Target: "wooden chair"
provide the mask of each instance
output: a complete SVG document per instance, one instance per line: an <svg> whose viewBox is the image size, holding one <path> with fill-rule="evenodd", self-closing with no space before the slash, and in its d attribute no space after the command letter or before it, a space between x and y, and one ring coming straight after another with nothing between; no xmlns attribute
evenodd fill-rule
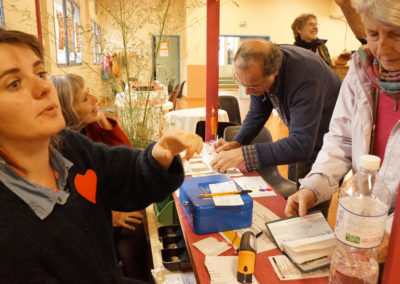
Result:
<svg viewBox="0 0 400 284"><path fill-rule="evenodd" d="M171 93L169 93L169 98L168 100L173 103L173 108L175 111L176 102L177 98L180 85L181 84L177 84L173 89Z"/></svg>
<svg viewBox="0 0 400 284"><path fill-rule="evenodd" d="M186 80L183 80L178 89L177 95L174 105L173 109L175 110L176 108L176 104L178 103L179 105L179 99L182 97L183 93L183 89L186 82Z"/></svg>

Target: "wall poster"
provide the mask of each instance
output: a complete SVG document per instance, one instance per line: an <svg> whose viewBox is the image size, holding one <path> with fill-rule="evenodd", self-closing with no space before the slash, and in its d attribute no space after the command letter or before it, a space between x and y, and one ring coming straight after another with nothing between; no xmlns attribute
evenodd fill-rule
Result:
<svg viewBox="0 0 400 284"><path fill-rule="evenodd" d="M55 34L57 62L58 65L74 65L82 63L82 37L80 25L80 11L79 7L69 0L53 0L54 6Z"/></svg>
<svg viewBox="0 0 400 284"><path fill-rule="evenodd" d="M1 28L5 28L5 25L4 14L2 0L0 0L0 26Z"/></svg>
<svg viewBox="0 0 400 284"><path fill-rule="evenodd" d="M93 61L94 64L100 64L102 63L102 59L101 36L101 29L99 25L93 20L91 20L92 30L92 35Z"/></svg>

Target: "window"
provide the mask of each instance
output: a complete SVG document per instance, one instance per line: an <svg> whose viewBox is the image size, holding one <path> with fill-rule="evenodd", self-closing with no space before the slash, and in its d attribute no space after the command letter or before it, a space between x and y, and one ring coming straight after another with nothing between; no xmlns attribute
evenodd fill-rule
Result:
<svg viewBox="0 0 400 284"><path fill-rule="evenodd" d="M54 13L55 27L56 43L57 65L76 65L82 63L82 38L80 24L80 9L75 3L70 0L54 0Z"/></svg>
<svg viewBox="0 0 400 284"><path fill-rule="evenodd" d="M101 38L101 29L99 25L93 20L91 20L92 30L92 37L93 53L93 63L96 64L100 64L102 61L102 57Z"/></svg>
<svg viewBox="0 0 400 284"><path fill-rule="evenodd" d="M4 17L3 7L2 0L0 0L0 26L1 28L5 28L5 24Z"/></svg>

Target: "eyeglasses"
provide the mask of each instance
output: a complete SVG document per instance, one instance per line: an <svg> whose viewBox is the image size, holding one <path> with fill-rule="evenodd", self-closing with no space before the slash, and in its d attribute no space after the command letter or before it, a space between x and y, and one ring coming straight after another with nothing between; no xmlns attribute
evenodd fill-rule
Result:
<svg viewBox="0 0 400 284"><path fill-rule="evenodd" d="M264 80L262 81L258 84L250 86L243 85L237 78L238 77L234 76L234 82L240 86L241 86L250 90L252 90L257 91L262 89L263 88Z"/></svg>
<svg viewBox="0 0 400 284"><path fill-rule="evenodd" d="M313 28L318 27L319 27L319 24L317 23L307 23L307 25Z"/></svg>

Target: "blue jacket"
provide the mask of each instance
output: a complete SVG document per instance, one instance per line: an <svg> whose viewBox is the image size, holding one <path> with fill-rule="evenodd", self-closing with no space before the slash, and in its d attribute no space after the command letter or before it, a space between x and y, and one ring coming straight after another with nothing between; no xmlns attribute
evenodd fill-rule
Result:
<svg viewBox="0 0 400 284"><path fill-rule="evenodd" d="M234 139L242 145L248 145L263 127L270 116L274 107L270 97L275 97L279 105L278 111L289 130L289 136L273 143L259 143L255 145L261 168L274 165L287 164L302 161L313 162L322 146L323 136L328 130L331 117L341 85L341 80L319 56L312 52L297 46L281 45L280 49L283 53L283 60L274 84L267 94L259 96L250 95L251 99L250 107L242 126L240 130Z"/></svg>

